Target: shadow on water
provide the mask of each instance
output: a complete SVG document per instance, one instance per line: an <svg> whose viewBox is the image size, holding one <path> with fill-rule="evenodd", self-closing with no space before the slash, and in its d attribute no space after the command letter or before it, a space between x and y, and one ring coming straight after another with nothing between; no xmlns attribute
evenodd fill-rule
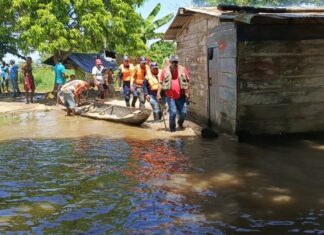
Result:
<svg viewBox="0 0 324 235"><path fill-rule="evenodd" d="M0 160L4 163L0 167L0 233L13 232L42 234L209 234L324 234L324 139L320 138L313 139L307 138L253 141L246 143L239 143L224 136L212 141L191 137L160 139L157 134L140 128L128 127L84 119L71 119L55 113L38 113L37 115L23 114L18 121L0 127L0 132L4 133L0 142Z"/></svg>
<svg viewBox="0 0 324 235"><path fill-rule="evenodd" d="M222 138L216 141L197 140L185 141L184 154L189 157L189 162L194 166L193 171L174 177L173 181L177 186L177 190L184 191L191 189L204 192L212 197L200 204L206 218L219 228L223 228L226 234L239 234L243 233L252 234L324 234L324 192L323 188L324 180L324 138L318 136L314 138L286 138L249 141L249 143L238 143L227 138ZM196 203L200 198L196 198Z"/></svg>

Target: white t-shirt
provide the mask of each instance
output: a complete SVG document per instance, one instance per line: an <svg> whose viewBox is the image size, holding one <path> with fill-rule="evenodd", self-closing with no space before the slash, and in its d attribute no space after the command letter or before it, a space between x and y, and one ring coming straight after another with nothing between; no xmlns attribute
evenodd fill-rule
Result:
<svg viewBox="0 0 324 235"><path fill-rule="evenodd" d="M103 77L102 70L103 72L104 67L102 66L98 69L97 65L96 67L95 65L92 70L92 75L96 76L98 82L102 83L104 82Z"/></svg>
<svg viewBox="0 0 324 235"><path fill-rule="evenodd" d="M72 92L72 94L75 90L78 84L85 82L81 80L72 80L74 81L70 81L64 85L63 85L62 89L61 87L62 92L67 92L65 93Z"/></svg>

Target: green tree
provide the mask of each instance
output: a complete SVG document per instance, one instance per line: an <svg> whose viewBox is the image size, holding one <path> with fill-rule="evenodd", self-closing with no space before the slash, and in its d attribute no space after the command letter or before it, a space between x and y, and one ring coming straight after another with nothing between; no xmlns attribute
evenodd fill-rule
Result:
<svg viewBox="0 0 324 235"><path fill-rule="evenodd" d="M146 19L142 19L141 28L141 38L145 44L146 43L150 40L154 39L158 39L162 38L163 34L164 33L159 33L155 32L157 29L166 24L174 17L174 16L173 12L159 19L155 20L154 20L161 8L161 4L159 3L158 3L151 12Z"/></svg>
<svg viewBox="0 0 324 235"><path fill-rule="evenodd" d="M15 21L14 16L11 12L11 1L7 0L1 0L0 3L1 14L0 15L0 59L3 58L6 53L18 54L16 43L16 39L15 39L11 29L14 22Z"/></svg>
<svg viewBox="0 0 324 235"><path fill-rule="evenodd" d="M158 62L159 66L162 66L162 64L165 58L169 58L170 55L175 54L176 50L176 46L174 42L170 41L164 41L162 40L155 43L153 43L147 53L151 61L153 61Z"/></svg>
<svg viewBox="0 0 324 235"><path fill-rule="evenodd" d="M289 6L303 6L301 5L308 6L320 6L324 4L324 0L202 0L193 0L193 3L200 6L206 4L210 6L216 6L219 4L233 4L237 5L258 6L274 6L278 7Z"/></svg>
<svg viewBox="0 0 324 235"><path fill-rule="evenodd" d="M23 52L28 53L34 51L38 51L62 56L64 51L98 52L106 47L121 53L125 51L131 53L136 50L145 48L145 45L141 39L141 34L140 25L141 19L140 15L136 13L135 8L141 4L143 0L65 0L11 0L9 5L11 14L15 19L11 29L17 40L17 45Z"/></svg>

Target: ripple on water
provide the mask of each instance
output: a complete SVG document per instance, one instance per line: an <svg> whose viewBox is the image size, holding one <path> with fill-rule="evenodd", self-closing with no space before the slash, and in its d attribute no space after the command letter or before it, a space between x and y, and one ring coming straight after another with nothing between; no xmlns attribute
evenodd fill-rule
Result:
<svg viewBox="0 0 324 235"><path fill-rule="evenodd" d="M182 144L180 140L147 142L132 140L117 140L99 137L84 137L76 139L47 139L43 140L27 139L0 142L0 160L9 163L0 168L0 184L2 188L0 196L5 203L0 205L0 212L5 219L0 231L20 231L21 226L33 233L64 233L68 231L74 233L117 233L123 231L129 233L162 233L168 230L173 234L191 231L191 232L208 231L213 234L220 233L217 229L204 225L206 218L200 214L198 208L185 203L180 195L171 196L170 192L154 184L154 179L167 179L169 174L182 172L188 165L185 157L181 155ZM25 208L20 210L9 208Z"/></svg>
<svg viewBox="0 0 324 235"><path fill-rule="evenodd" d="M268 207L277 206L264 211L256 210L267 197L259 197L254 200L245 195L263 194L262 190L247 191L255 185L243 184L262 177L256 169L250 170L251 166L246 162L249 174L238 174L228 168L239 168L236 164L237 159L228 159L213 153L209 159L207 150L185 154L184 140L158 140L142 141L131 139L110 139L106 137L87 136L89 137L65 139L22 139L0 142L0 161L7 163L0 166L0 233L65 234L197 234L272 234L303 233L321 234L324 228L324 210L313 209L308 211L301 211L298 215L280 216L280 207L290 206L290 203L270 203ZM260 185L273 196L283 193L292 193L284 188ZM197 153L204 155L196 161L197 167L192 167L188 156L195 157ZM225 160L224 166L218 171L217 166L222 164ZM198 166L203 161L206 166ZM214 161L219 161L215 168ZM215 149L220 152L220 146Z"/></svg>

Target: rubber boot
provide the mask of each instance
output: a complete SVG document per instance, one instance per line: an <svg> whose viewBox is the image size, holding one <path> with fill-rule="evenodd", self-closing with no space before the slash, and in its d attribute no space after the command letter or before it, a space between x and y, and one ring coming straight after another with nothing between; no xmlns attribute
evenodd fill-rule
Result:
<svg viewBox="0 0 324 235"><path fill-rule="evenodd" d="M138 108L144 109L145 107L145 103L144 102L140 102L140 107Z"/></svg>
<svg viewBox="0 0 324 235"><path fill-rule="evenodd" d="M158 114L159 114L159 120L163 119L162 118L162 112L160 110Z"/></svg>
<svg viewBox="0 0 324 235"><path fill-rule="evenodd" d="M155 123L160 121L160 118L159 113L153 113L154 121Z"/></svg>
<svg viewBox="0 0 324 235"><path fill-rule="evenodd" d="M126 104L126 107L130 107L130 103L129 100L125 100Z"/></svg>
<svg viewBox="0 0 324 235"><path fill-rule="evenodd" d="M135 106L137 100L137 97L133 97L132 102L132 107L136 107Z"/></svg>

